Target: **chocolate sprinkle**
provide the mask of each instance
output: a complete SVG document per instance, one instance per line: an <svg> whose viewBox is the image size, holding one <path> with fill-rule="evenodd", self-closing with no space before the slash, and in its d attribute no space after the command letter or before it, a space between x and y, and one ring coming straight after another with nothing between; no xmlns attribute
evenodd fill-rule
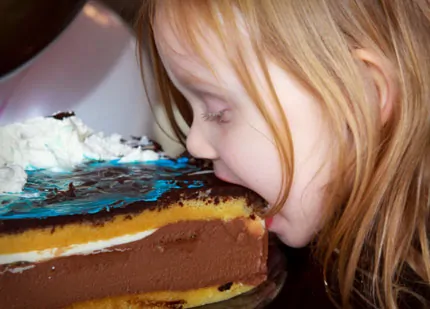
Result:
<svg viewBox="0 0 430 309"><path fill-rule="evenodd" d="M75 113L71 111L67 112L63 112L57 113L51 116L53 118L59 120L61 120L75 116Z"/></svg>
<svg viewBox="0 0 430 309"><path fill-rule="evenodd" d="M230 290L231 286L232 288L233 283L232 282L228 282L230 283L227 283L219 287L218 288L219 291L222 292Z"/></svg>

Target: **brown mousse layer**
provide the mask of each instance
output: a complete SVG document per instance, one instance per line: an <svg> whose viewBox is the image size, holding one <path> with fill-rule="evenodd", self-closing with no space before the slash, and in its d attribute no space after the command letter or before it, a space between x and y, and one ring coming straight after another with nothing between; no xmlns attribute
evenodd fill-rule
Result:
<svg viewBox="0 0 430 309"><path fill-rule="evenodd" d="M149 236L141 240L118 246L108 248L99 253L58 258L43 262L15 266L25 270L19 272L11 265L0 265L0 308L24 308L41 309L62 308L74 303L123 295L160 291L184 291L213 286L224 287L232 282L239 282L252 285L257 285L266 279L267 235L263 227L260 231L249 228L249 223L252 219L237 218L226 222L221 220L203 221L186 221L168 225L159 229Z"/></svg>

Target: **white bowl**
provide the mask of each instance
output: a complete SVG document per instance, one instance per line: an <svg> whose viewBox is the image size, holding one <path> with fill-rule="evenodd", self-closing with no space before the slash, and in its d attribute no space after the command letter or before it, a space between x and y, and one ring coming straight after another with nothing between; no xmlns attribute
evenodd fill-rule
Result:
<svg viewBox="0 0 430 309"><path fill-rule="evenodd" d="M109 133L119 133L123 135L152 135L154 123L141 78L135 50L135 39L131 31L116 14L97 2L88 2L75 19L60 36L39 55L21 69L0 80L0 126L38 116L46 116L61 111L74 111L84 122L98 131Z"/></svg>

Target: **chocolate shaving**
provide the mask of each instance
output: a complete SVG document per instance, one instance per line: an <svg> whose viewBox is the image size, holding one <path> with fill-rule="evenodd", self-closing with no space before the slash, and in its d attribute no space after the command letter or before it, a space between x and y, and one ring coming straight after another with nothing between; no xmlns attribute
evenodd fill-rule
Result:
<svg viewBox="0 0 430 309"><path fill-rule="evenodd" d="M75 116L75 113L71 111L67 112L63 112L57 113L51 116L53 118L59 120L61 120Z"/></svg>
<svg viewBox="0 0 430 309"><path fill-rule="evenodd" d="M228 282L230 283L227 283L219 287L218 288L219 291L222 292L230 290L231 286L232 288L233 283L232 282Z"/></svg>

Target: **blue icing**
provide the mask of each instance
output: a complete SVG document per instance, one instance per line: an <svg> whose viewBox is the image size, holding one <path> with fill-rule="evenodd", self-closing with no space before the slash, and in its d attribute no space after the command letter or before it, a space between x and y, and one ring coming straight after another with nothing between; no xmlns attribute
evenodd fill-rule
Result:
<svg viewBox="0 0 430 309"><path fill-rule="evenodd" d="M105 162L93 162L78 167L72 172L54 172L46 170L40 170L28 171L28 181L22 193L18 194L6 194L0 195L0 220L39 218L86 213L97 213L103 210L108 210L138 201L155 201L166 192L184 187L193 188L203 187L203 182L195 180L179 180L173 178L198 171L198 167L189 164L187 157L176 160L165 159L142 163L121 163L117 161ZM71 182L75 188L75 196L71 197L63 193L67 191Z"/></svg>

